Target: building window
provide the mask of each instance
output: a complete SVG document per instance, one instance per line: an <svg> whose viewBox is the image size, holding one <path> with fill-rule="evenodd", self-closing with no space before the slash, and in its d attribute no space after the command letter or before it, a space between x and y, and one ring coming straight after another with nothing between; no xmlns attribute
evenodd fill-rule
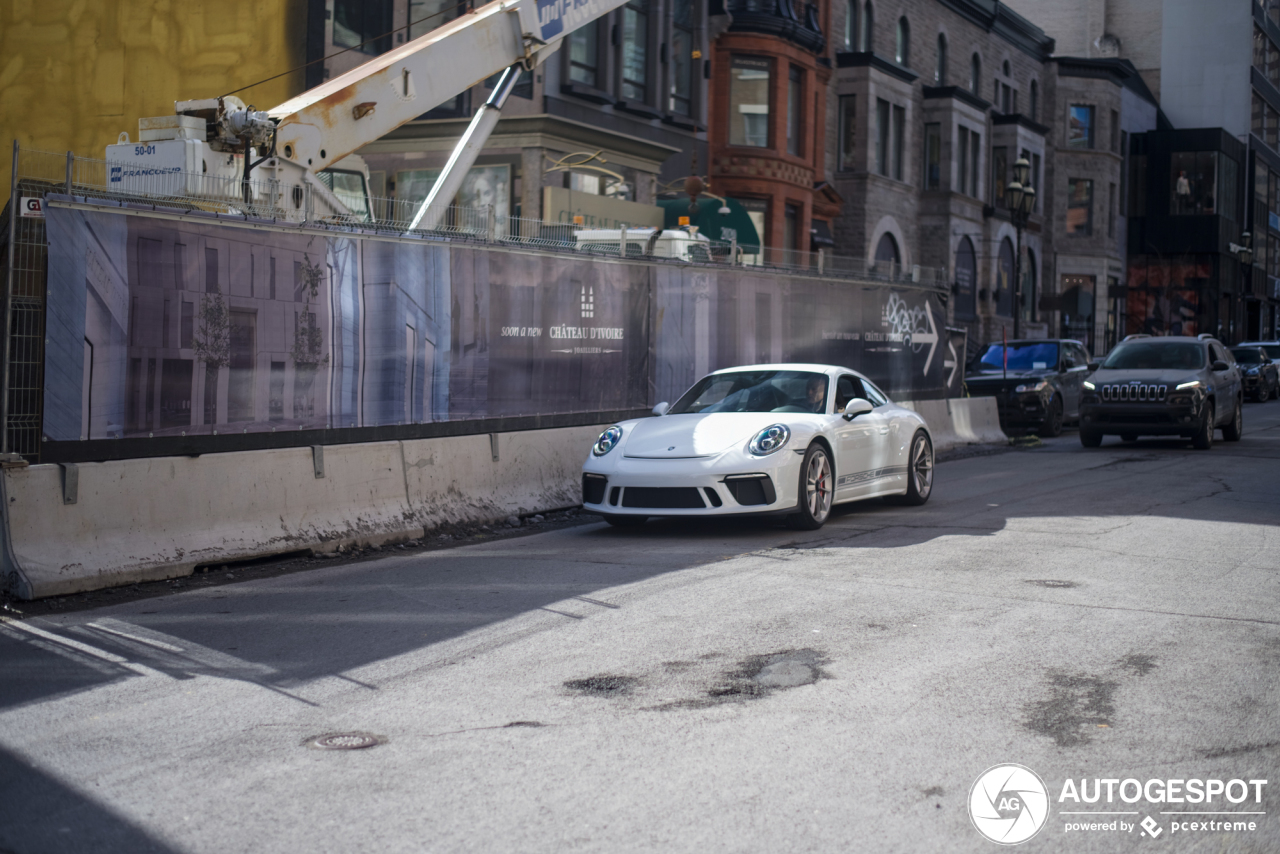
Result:
<svg viewBox="0 0 1280 854"><path fill-rule="evenodd" d="M1121 131L1121 142L1120 153L1122 158L1120 180L1121 193L1119 199L1119 212L1121 216L1127 216L1128 212L1127 207L1127 198L1128 194L1125 190L1129 185L1128 179L1129 157L1128 147L1129 148L1127 132Z"/></svg>
<svg viewBox="0 0 1280 854"><path fill-rule="evenodd" d="M1253 55L1253 66L1275 86L1280 87L1280 51L1263 30L1255 25L1254 30Z"/></svg>
<svg viewBox="0 0 1280 854"><path fill-rule="evenodd" d="M1170 215L1199 215L1218 213L1216 205L1217 152L1176 152L1171 155L1171 190Z"/></svg>
<svg viewBox="0 0 1280 854"><path fill-rule="evenodd" d="M927 123L924 130L924 190L938 190L941 186L941 125L937 123Z"/></svg>
<svg viewBox="0 0 1280 854"><path fill-rule="evenodd" d="M1038 85L1036 81L1032 80L1029 87L1029 116L1032 121L1036 121L1038 114Z"/></svg>
<svg viewBox="0 0 1280 854"><path fill-rule="evenodd" d="M1219 160L1220 173L1219 180L1219 195L1218 212L1229 220L1240 221L1237 211L1238 199L1239 168L1235 160L1223 155Z"/></svg>
<svg viewBox="0 0 1280 854"><path fill-rule="evenodd" d="M1094 149L1094 107L1085 105L1071 105L1069 114L1068 131L1068 147L1082 149Z"/></svg>
<svg viewBox="0 0 1280 854"><path fill-rule="evenodd" d="M848 0L845 4L844 51L849 52L858 50L858 29L857 25L858 13L858 0Z"/></svg>
<svg viewBox="0 0 1280 854"><path fill-rule="evenodd" d="M1081 237L1091 236L1092 232L1093 206L1093 180L1071 178L1068 182L1068 207L1066 219L1066 232L1068 236Z"/></svg>
<svg viewBox="0 0 1280 854"><path fill-rule="evenodd" d="M839 158L839 168L843 171L851 171L855 169L856 114L856 96L848 95L839 97L839 131L840 135Z"/></svg>
<svg viewBox="0 0 1280 854"><path fill-rule="evenodd" d="M981 148L981 140L978 132L972 131L970 141L970 158L969 195L975 198L980 198L979 188L980 184L979 179L979 156Z"/></svg>
<svg viewBox="0 0 1280 854"><path fill-rule="evenodd" d="M669 110L673 113L685 116L692 116L694 26L694 0L675 0L673 7L673 25L671 37L671 56Z"/></svg>
<svg viewBox="0 0 1280 854"><path fill-rule="evenodd" d="M792 204L786 204L784 208L784 244L786 249L797 252L800 248L798 242L800 234L799 224L800 218L800 208Z"/></svg>
<svg viewBox="0 0 1280 854"><path fill-rule="evenodd" d="M969 170L968 165L969 159L968 155L969 137L968 128L960 127L958 138L957 175L958 179L953 187L954 191L962 194L966 192Z"/></svg>
<svg viewBox="0 0 1280 854"><path fill-rule="evenodd" d="M874 256L877 268L883 263L889 265L888 269L892 270L900 266L901 258L897 242L892 235L886 232L878 240Z"/></svg>
<svg viewBox="0 0 1280 854"><path fill-rule="evenodd" d="M910 29L908 19L904 16L899 18L897 23L895 47L895 61L900 65L906 67L910 65Z"/></svg>
<svg viewBox="0 0 1280 854"><path fill-rule="evenodd" d="M335 46L358 49L362 53L374 55L383 53L391 48L391 39L393 4L390 0L333 0L333 42Z"/></svg>
<svg viewBox="0 0 1280 854"><path fill-rule="evenodd" d="M977 53L974 53L971 58L970 77L969 89L975 95L979 94L981 82L981 61Z"/></svg>
<svg viewBox="0 0 1280 854"><path fill-rule="evenodd" d="M940 86L945 85L947 68L947 41L945 35L939 34L937 40L937 50L934 79L935 85Z"/></svg>
<svg viewBox="0 0 1280 854"><path fill-rule="evenodd" d="M1146 168L1147 156L1143 154L1135 154L1130 158L1129 179L1129 214L1134 217L1142 217L1146 215L1147 181L1147 173Z"/></svg>
<svg viewBox="0 0 1280 854"><path fill-rule="evenodd" d="M1009 62L1007 59L1002 62L1002 71L1003 75L1007 78L1011 76L1011 67Z"/></svg>
<svg viewBox="0 0 1280 854"><path fill-rule="evenodd" d="M802 149L803 98L803 70L792 65L789 70L787 116L787 153L796 156L800 156Z"/></svg>
<svg viewBox="0 0 1280 854"><path fill-rule="evenodd" d="M889 103L882 99L877 99L877 133L876 156L876 173L888 177L890 166L889 162L890 140L891 133L890 122L891 111Z"/></svg>
<svg viewBox="0 0 1280 854"><path fill-rule="evenodd" d="M1002 206L1004 201L1008 167L1008 149L1002 145L992 148L991 174L993 183L992 188L993 192L991 203L996 206Z"/></svg>
<svg viewBox="0 0 1280 854"><path fill-rule="evenodd" d="M626 100L647 103L648 46L648 13L647 0L631 0L623 10L622 21L622 56L621 60L622 80L622 97Z"/></svg>
<svg viewBox="0 0 1280 854"><path fill-rule="evenodd" d="M863 6L863 13L861 29L862 44L861 49L865 52L871 52L873 49L873 32L874 16L872 4L870 0L866 0Z"/></svg>
<svg viewBox="0 0 1280 854"><path fill-rule="evenodd" d="M956 299L955 310L957 317L974 317L977 274L976 254L972 240L968 237L962 237L957 248L955 258L955 281Z"/></svg>
<svg viewBox="0 0 1280 854"><path fill-rule="evenodd" d="M897 180L901 181L905 180L904 173L904 161L903 152L905 129L905 108L896 105L892 107L893 119L892 131L893 177Z"/></svg>
<svg viewBox="0 0 1280 854"><path fill-rule="evenodd" d="M467 8L454 0L409 0L408 9L409 31L407 37L411 40L431 32L446 23L458 17L459 10ZM353 5L363 5L362 0L344 0Z"/></svg>
<svg viewBox="0 0 1280 854"><path fill-rule="evenodd" d="M599 48L598 25L594 23L582 27L570 34L569 38L570 80L592 87L598 87Z"/></svg>
<svg viewBox="0 0 1280 854"><path fill-rule="evenodd" d="M1041 172L1042 158L1039 153L1033 153L1029 159L1031 164L1031 169L1029 178L1037 192L1034 203L1033 211L1040 212L1041 208L1043 193L1040 192L1041 186Z"/></svg>
<svg viewBox="0 0 1280 854"><path fill-rule="evenodd" d="M1114 238L1117 213L1116 208L1117 200L1116 183L1109 183L1108 188L1108 225L1107 234L1108 238Z"/></svg>
<svg viewBox="0 0 1280 854"><path fill-rule="evenodd" d="M769 99L771 61L763 57L733 56L731 64L730 99L730 145L768 148Z"/></svg>
<svg viewBox="0 0 1280 854"><path fill-rule="evenodd" d="M1110 114L1111 123L1110 130L1110 146L1113 153L1120 154L1120 124L1118 111L1111 109Z"/></svg>

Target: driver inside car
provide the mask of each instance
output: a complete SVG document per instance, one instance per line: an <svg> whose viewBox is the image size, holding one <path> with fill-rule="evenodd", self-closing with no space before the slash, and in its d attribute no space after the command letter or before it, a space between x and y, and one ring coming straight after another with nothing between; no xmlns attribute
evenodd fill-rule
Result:
<svg viewBox="0 0 1280 854"><path fill-rule="evenodd" d="M817 414L825 412L825 393L827 382L826 378L821 376L814 376L809 379L806 389L806 410Z"/></svg>

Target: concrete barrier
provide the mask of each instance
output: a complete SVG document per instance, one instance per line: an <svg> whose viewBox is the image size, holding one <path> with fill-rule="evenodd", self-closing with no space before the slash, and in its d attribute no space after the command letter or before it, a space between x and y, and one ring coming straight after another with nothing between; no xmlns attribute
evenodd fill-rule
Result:
<svg viewBox="0 0 1280 854"><path fill-rule="evenodd" d="M1005 444L1009 440L999 425L998 411L995 399L989 397L910 401L899 404L922 415L929 425L936 452L970 444Z"/></svg>
<svg viewBox="0 0 1280 854"><path fill-rule="evenodd" d="M351 545L373 545L415 538L442 524L483 521L572 505L580 502L580 466L602 425L405 441L284 449L91 463L4 468L0 483L0 499L5 505L4 580L9 591L28 599L188 575L196 566L302 550L331 551Z"/></svg>

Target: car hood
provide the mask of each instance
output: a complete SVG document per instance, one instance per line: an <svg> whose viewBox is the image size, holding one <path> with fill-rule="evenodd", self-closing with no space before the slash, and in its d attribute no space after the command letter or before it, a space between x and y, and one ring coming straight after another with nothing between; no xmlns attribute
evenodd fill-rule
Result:
<svg viewBox="0 0 1280 854"><path fill-rule="evenodd" d="M712 456L738 445L744 446L758 432L768 426L779 423L787 425L793 433L811 426L816 416L799 413L766 413L721 413L668 415L636 421L631 428L623 446L624 456L634 458L671 459Z"/></svg>
<svg viewBox="0 0 1280 854"><path fill-rule="evenodd" d="M1149 384L1165 384L1172 388L1180 383L1198 379L1212 381L1212 376L1205 376L1203 371L1183 369L1176 370L1149 369L1145 370L1099 369L1088 378L1096 385L1111 384L1123 384L1133 382Z"/></svg>

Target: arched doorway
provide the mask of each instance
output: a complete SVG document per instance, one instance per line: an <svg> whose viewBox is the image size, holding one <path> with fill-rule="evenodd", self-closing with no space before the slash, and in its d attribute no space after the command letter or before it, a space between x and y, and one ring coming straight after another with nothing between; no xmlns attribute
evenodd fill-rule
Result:
<svg viewBox="0 0 1280 854"><path fill-rule="evenodd" d="M881 236L876 245L872 271L878 274L896 277L900 270L900 256L897 242L891 234L886 232Z"/></svg>
<svg viewBox="0 0 1280 854"><path fill-rule="evenodd" d="M1006 237L1001 241L996 272L996 312L999 316L1011 318L1013 305L1012 291L1014 258L1014 250L1012 242Z"/></svg>
<svg viewBox="0 0 1280 854"><path fill-rule="evenodd" d="M977 275L976 254L973 243L968 237L962 237L955 254L956 316L962 318L972 318L976 315L975 290Z"/></svg>

